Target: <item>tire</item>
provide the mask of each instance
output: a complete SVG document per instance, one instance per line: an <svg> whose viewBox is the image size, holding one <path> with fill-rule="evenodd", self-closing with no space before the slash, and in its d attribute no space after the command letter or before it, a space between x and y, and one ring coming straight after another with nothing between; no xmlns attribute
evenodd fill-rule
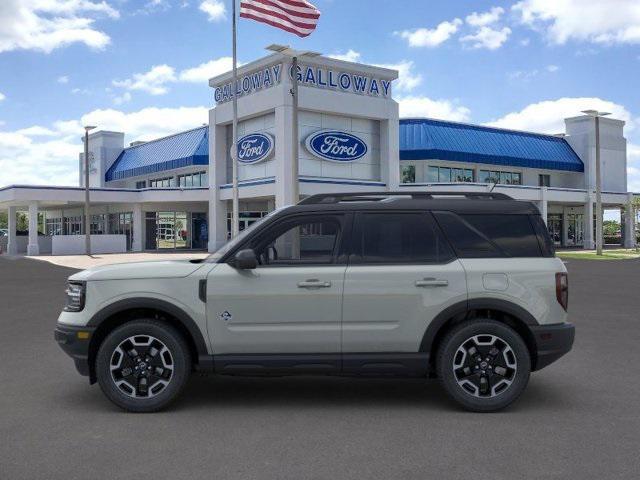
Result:
<svg viewBox="0 0 640 480"><path fill-rule="evenodd" d="M150 319L142 319L129 322L113 330L104 340L100 346L96 360L96 373L98 382L105 395L115 404L126 411L143 413L159 411L171 403L181 392L185 386L191 372L192 362L189 348L181 334L174 328L162 322Z"/></svg>
<svg viewBox="0 0 640 480"><path fill-rule="evenodd" d="M522 394L528 382L531 369L530 355L526 344L517 332L505 324L489 319L468 320L456 326L444 337L438 352L436 368L440 382L450 397L467 410L477 412L491 412L500 410L510 405Z"/></svg>

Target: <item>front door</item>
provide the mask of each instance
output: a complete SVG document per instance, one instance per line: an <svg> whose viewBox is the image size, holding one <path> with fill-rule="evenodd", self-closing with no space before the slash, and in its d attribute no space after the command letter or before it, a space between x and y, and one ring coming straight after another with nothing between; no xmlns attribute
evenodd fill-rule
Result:
<svg viewBox="0 0 640 480"><path fill-rule="evenodd" d="M460 262L456 258L430 213L417 212L397 213L372 213L357 214L352 243L353 249L346 273L343 306L343 329L342 348L345 355L352 353L417 353L424 334L430 322L447 307L467 300L467 290L465 272Z"/></svg>
<svg viewBox="0 0 640 480"><path fill-rule="evenodd" d="M279 221L242 248L253 248L259 259L259 267L253 270L238 270L227 264L217 265L209 275L207 283L207 313L210 335L215 354L340 354L340 327L345 264L337 259L348 215L313 214L288 217Z"/></svg>

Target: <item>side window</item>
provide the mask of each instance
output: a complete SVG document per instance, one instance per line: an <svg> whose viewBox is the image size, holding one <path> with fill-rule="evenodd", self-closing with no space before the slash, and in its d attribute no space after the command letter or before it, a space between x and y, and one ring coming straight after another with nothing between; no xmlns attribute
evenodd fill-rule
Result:
<svg viewBox="0 0 640 480"><path fill-rule="evenodd" d="M482 233L510 257L540 257L541 254L539 242L528 215L481 214L475 215L462 215L462 218L475 228Z"/></svg>
<svg viewBox="0 0 640 480"><path fill-rule="evenodd" d="M444 263L454 258L453 252L429 214L421 213L364 213L359 215L353 243L353 263Z"/></svg>
<svg viewBox="0 0 640 480"><path fill-rule="evenodd" d="M279 224L258 239L253 247L261 265L329 264L333 263L340 236L341 226L338 218L329 217L301 218Z"/></svg>
<svg viewBox="0 0 640 480"><path fill-rule="evenodd" d="M504 255L487 239L485 235L464 221L456 214L449 212L434 212L434 216L455 250L458 257L465 258L480 258L503 257Z"/></svg>
<svg viewBox="0 0 640 480"><path fill-rule="evenodd" d="M544 257L555 257L555 248L548 229L541 215L530 215L530 219L536 232L541 250Z"/></svg>

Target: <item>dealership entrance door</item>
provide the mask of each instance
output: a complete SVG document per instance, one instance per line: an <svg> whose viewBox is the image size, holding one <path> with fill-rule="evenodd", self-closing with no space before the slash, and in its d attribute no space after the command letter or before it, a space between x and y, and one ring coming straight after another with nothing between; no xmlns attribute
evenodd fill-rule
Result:
<svg viewBox="0 0 640 480"><path fill-rule="evenodd" d="M163 212L146 212L145 219L145 250L197 250L206 249L208 241L207 213L201 212L161 211Z"/></svg>

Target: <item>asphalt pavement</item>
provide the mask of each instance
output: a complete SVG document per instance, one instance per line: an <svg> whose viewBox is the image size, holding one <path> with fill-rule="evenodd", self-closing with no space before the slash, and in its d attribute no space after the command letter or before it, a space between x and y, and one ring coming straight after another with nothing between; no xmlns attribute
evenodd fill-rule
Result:
<svg viewBox="0 0 640 480"><path fill-rule="evenodd" d="M462 411L447 398L435 380L411 380L290 377L269 379L193 376L182 398L165 412L146 415L123 413L105 398L97 385L89 386L87 379L77 374L71 361L53 341L53 326L63 303L64 280L73 270L30 259L0 258L0 479L267 479L548 479L631 479L640 477L640 261L570 261L570 317L577 327L574 351L556 363L532 375L528 388L517 404L498 414L475 414Z"/></svg>

